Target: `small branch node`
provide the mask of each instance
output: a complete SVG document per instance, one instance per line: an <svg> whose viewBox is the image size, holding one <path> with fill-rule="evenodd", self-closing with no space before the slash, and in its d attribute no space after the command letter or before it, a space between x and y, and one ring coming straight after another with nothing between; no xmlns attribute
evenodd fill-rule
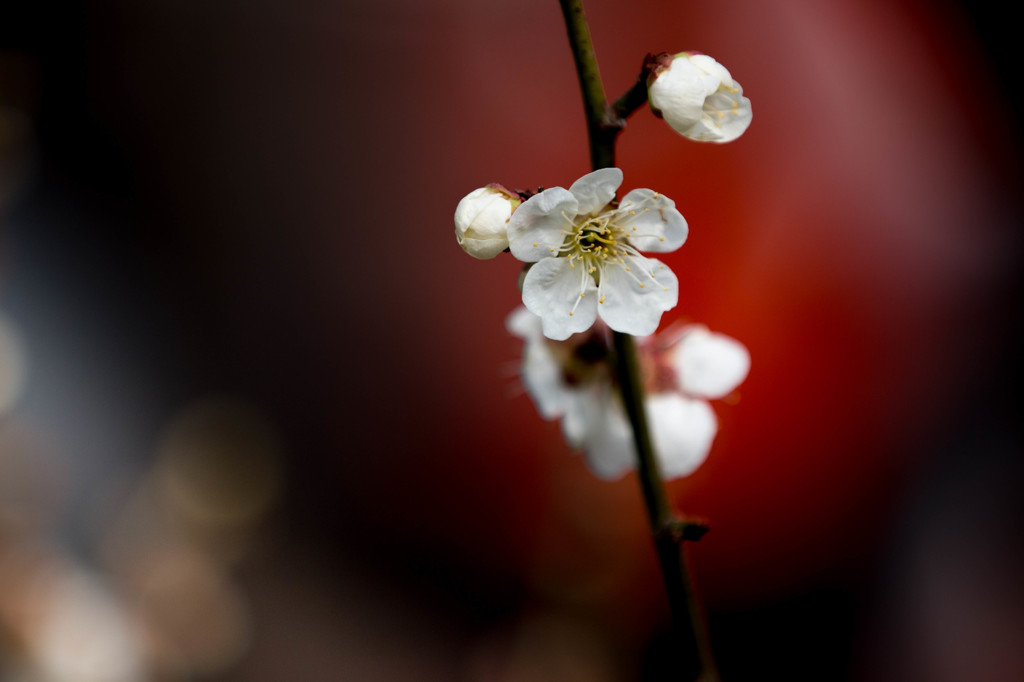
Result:
<svg viewBox="0 0 1024 682"><path fill-rule="evenodd" d="M680 544L685 541L697 542L711 529L705 519L693 517L686 518L673 518L666 522L657 533L657 540L667 539L676 544Z"/></svg>

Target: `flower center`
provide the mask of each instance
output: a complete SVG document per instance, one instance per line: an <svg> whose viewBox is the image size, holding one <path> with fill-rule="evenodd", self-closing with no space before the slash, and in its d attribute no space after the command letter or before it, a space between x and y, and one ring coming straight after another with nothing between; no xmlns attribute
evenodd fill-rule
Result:
<svg viewBox="0 0 1024 682"><path fill-rule="evenodd" d="M610 223L611 214L603 214L597 217L590 218L581 223L574 234L570 236L570 257L584 261L590 267L594 267L597 260L606 260L610 255L621 256L623 250L619 242L625 238L626 234L624 229Z"/></svg>
<svg viewBox="0 0 1024 682"><path fill-rule="evenodd" d="M636 257L643 258L638 250L628 243L628 237L635 233L636 227L629 228L623 225L635 212L622 211L613 209L592 217L586 217L580 222L572 224L572 228L564 232L566 238L561 250L570 260L570 268L575 269L577 264L581 266L585 275L590 275L601 289L603 271L609 266L621 266L629 273L632 269L625 259ZM600 295L599 302L604 302L604 296Z"/></svg>
<svg viewBox="0 0 1024 682"><path fill-rule="evenodd" d="M609 267L620 267L643 289L648 288L648 282L655 279L655 273L641 253L628 242L630 237L657 237L664 242L664 237L657 235L638 234L635 223L637 214L652 210L642 205L658 198L659 194L655 193L638 204L632 202L616 207L607 206L605 211L597 215L579 216L574 219L562 212L566 225L562 230L563 242L558 246L550 246L551 256L568 258L570 269L579 271L580 279L579 295L568 315L572 316L586 292L588 279L592 279L597 286L598 304L604 303L606 299L603 273ZM634 266L641 274L633 272Z"/></svg>
<svg viewBox="0 0 1024 682"><path fill-rule="evenodd" d="M702 113L709 118L715 126L719 128L729 123L725 118L739 115L740 111L738 98L739 89L721 84L717 91L705 99Z"/></svg>

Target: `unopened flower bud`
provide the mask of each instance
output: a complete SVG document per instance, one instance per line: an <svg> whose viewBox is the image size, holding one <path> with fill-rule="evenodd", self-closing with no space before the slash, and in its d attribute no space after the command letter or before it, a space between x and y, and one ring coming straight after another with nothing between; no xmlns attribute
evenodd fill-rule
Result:
<svg viewBox="0 0 1024 682"><path fill-rule="evenodd" d="M461 247L470 255L479 259L491 259L508 248L507 224L513 212L521 202L520 198L514 193L497 184L491 184L470 193L459 202L454 215L456 239Z"/></svg>
<svg viewBox="0 0 1024 682"><path fill-rule="evenodd" d="M655 115L662 118L678 133L693 140L724 143L737 139L748 127L752 118L751 102L742 93L742 88L731 76L726 68L708 55L684 52L673 56L664 53L653 58L648 77L648 92L650 107Z"/></svg>

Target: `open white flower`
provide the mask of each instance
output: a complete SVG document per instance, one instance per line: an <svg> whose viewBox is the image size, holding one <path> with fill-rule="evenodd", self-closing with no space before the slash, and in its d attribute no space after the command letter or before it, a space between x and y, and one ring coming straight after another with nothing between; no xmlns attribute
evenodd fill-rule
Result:
<svg viewBox="0 0 1024 682"><path fill-rule="evenodd" d="M514 210L520 203L519 197L499 185L493 184L473 191L463 198L457 206L454 217L456 238L460 246L470 255L479 259L491 259L508 248L507 225Z"/></svg>
<svg viewBox="0 0 1024 682"><path fill-rule="evenodd" d="M636 189L625 195L617 206L613 201L622 180L622 170L607 167L588 174L576 181L568 190L557 186L538 193L519 206L508 223L509 249L518 260L534 263L523 280L523 301L528 310L542 318L543 335L559 341L591 327L599 316L612 330L635 335L653 334L663 313L677 304L678 280L662 262L644 257L639 251L670 252L685 243L689 226L670 199L648 189Z"/></svg>
<svg viewBox="0 0 1024 682"><path fill-rule="evenodd" d="M564 437L570 445L583 450L589 467L598 478L616 480L634 467L637 458L632 431L607 359L610 351L605 327L596 326L590 334L565 342L552 341L542 336L540 319L521 307L508 316L507 328L525 341L521 371L524 386L544 419L560 418ZM746 347L729 337L711 332L701 325L691 325L672 335L639 339L640 362L646 380L644 403L652 442L662 477L669 480L691 474L706 460L719 426L708 400L726 397L745 379L751 362Z"/></svg>
<svg viewBox="0 0 1024 682"><path fill-rule="evenodd" d="M678 133L693 140L723 143L734 140L744 133L753 118L750 100L743 96L740 84L733 79L726 68L708 55L684 52L674 56L660 55L648 78L649 105L656 116L662 117Z"/></svg>

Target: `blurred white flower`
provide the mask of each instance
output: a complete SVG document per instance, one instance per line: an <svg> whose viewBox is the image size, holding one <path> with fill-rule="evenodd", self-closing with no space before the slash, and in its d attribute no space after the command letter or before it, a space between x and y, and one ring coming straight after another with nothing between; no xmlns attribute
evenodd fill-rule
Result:
<svg viewBox="0 0 1024 682"><path fill-rule="evenodd" d="M650 106L654 114L661 117L678 133L693 140L723 143L733 141L745 132L752 119L751 101L743 96L740 84L733 79L726 68L707 55L686 52L673 56L659 55L648 79L648 94Z"/></svg>
<svg viewBox="0 0 1024 682"><path fill-rule="evenodd" d="M456 238L460 246L470 255L479 259L491 259L508 248L507 225L514 210L521 202L518 196L499 185L492 184L475 190L462 199L457 206L454 217Z"/></svg>
<svg viewBox="0 0 1024 682"><path fill-rule="evenodd" d="M683 245L688 233L687 223L670 199L648 189L632 190L617 205L612 202L623 178L621 170L607 167L583 176L568 189L553 187L531 197L516 210L508 224L509 248L515 258L532 264L523 281L523 304L542 319L542 333L550 339L561 340L590 328L599 316L612 330L635 335L653 334L663 313L676 305L679 285L673 272L660 262L643 256L640 251L670 252Z"/></svg>
<svg viewBox="0 0 1024 682"><path fill-rule="evenodd" d="M27 579L24 587L28 592L34 618L31 628L26 632L29 679L57 682L137 682L144 679L144 643L134 621L117 598L98 577L73 564L55 561L38 567L38 572Z"/></svg>
<svg viewBox="0 0 1024 682"><path fill-rule="evenodd" d="M608 360L611 352L606 329L596 325L590 332L563 343L543 337L540 318L520 307L507 318L507 329L524 340L521 374L524 386L544 419L560 419L565 440L572 446L583 450L589 467L598 478L616 480L635 466L636 454L631 428ZM710 332L706 327L694 325L683 328L679 333L638 339L641 368L645 381L645 408L652 442L662 476L669 480L693 473L706 459L717 431L717 418L707 400L726 397L745 379L751 362L745 346L727 336Z"/></svg>

